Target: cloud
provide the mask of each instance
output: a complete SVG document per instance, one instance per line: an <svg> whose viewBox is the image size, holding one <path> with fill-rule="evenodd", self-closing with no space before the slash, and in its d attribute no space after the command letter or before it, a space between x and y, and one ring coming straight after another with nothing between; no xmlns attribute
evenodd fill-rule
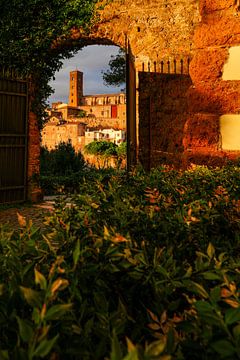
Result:
<svg viewBox="0 0 240 360"><path fill-rule="evenodd" d="M51 87L55 90L55 93L48 99L49 103L57 101L68 102L69 84L69 72L78 69L84 73L84 95L118 92L121 90L115 87L108 87L104 86L101 71L108 69L108 64L111 58L111 55L117 55L119 48L115 46L101 46L95 45L86 47L81 50L72 58L65 61L63 65L61 70L55 74L55 80L50 82Z"/></svg>

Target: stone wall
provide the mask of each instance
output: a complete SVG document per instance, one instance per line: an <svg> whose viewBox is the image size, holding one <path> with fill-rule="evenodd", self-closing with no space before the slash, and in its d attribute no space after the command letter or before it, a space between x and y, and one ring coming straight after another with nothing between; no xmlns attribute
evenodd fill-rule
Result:
<svg viewBox="0 0 240 360"><path fill-rule="evenodd" d="M121 129L125 130L126 128L126 116L125 114L125 118L103 118L99 117L99 118L92 117L81 118L81 121L85 123L89 128L106 128Z"/></svg>
<svg viewBox="0 0 240 360"><path fill-rule="evenodd" d="M164 74L144 72L139 72L139 158L144 168L148 170L161 164L172 164L176 166L182 166L184 158L184 149L183 144L185 125L188 115L188 107L187 96L188 90L192 83L189 75L173 74Z"/></svg>
<svg viewBox="0 0 240 360"><path fill-rule="evenodd" d="M237 2L233 0L200 0L200 9L202 20L195 32L194 39L194 56L190 66L190 74L194 84L189 91L189 118L186 124L186 135L184 144L188 161L189 162L215 164L221 164L227 159L231 159L240 156L239 150L229 151L224 146L222 139L226 135L222 133L221 124L221 117L226 114L231 114L235 115L240 113L240 75L227 81L223 75L225 65L228 61L229 55L231 48L240 44L240 18L239 8L235 5ZM239 118L239 126L237 131L240 132L240 115ZM224 121L224 125L226 125L226 118L225 116Z"/></svg>
<svg viewBox="0 0 240 360"><path fill-rule="evenodd" d="M99 19L89 35L84 35L81 29L75 29L71 38L66 42L57 44L59 47L79 44L79 46L93 44L115 44L125 49L125 41L127 36L130 43L133 54L139 62L149 59L156 60L159 55L162 58L166 58L186 55L187 56L191 53L194 30L200 19L198 4L198 0L177 0L173 1L165 0L120 0L106 1L99 1L98 5L107 4L98 14Z"/></svg>
<svg viewBox="0 0 240 360"><path fill-rule="evenodd" d="M38 126L37 119L36 115L30 111L28 121L28 155L27 166L28 188L28 199L35 202L41 200L41 190L39 189L38 180L40 161L40 134Z"/></svg>

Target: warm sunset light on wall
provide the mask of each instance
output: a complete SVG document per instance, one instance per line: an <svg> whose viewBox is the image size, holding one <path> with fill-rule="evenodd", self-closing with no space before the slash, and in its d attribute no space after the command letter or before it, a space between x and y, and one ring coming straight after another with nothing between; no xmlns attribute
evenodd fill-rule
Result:
<svg viewBox="0 0 240 360"><path fill-rule="evenodd" d="M240 80L240 68L239 64L240 54L240 46L234 46L236 47L231 47L229 50L229 57L227 61L224 66L223 71L222 79L225 80Z"/></svg>
<svg viewBox="0 0 240 360"><path fill-rule="evenodd" d="M222 140L222 149L225 150L240 150L240 114L225 114L220 117L220 129Z"/></svg>

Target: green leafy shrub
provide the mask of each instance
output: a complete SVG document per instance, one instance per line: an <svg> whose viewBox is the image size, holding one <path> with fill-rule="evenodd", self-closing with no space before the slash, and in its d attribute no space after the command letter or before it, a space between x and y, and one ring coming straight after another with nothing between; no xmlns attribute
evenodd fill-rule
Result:
<svg viewBox="0 0 240 360"><path fill-rule="evenodd" d="M126 142L122 142L117 148L117 156L119 157L126 158L127 150L127 142L125 141Z"/></svg>
<svg viewBox="0 0 240 360"><path fill-rule="evenodd" d="M116 156L117 154L117 150L118 146L115 144L111 142L103 141L94 141L85 146L85 150L88 154L95 155L99 155L108 157L109 156Z"/></svg>
<svg viewBox="0 0 240 360"><path fill-rule="evenodd" d="M51 195L56 193L69 192L74 192L74 190L78 189L78 185L84 175L84 171L86 166L83 156L80 152L76 153L70 141L66 143L63 142L57 145L55 149L50 151L43 147L41 148L40 161L40 186L44 191L45 195Z"/></svg>
<svg viewBox="0 0 240 360"><path fill-rule="evenodd" d="M0 338L0 359L28 359L49 358L53 359L168 360L185 360L240 359L240 254L240 235L239 168L230 166L224 169L199 168L186 172L166 171L165 167L146 174L140 170L130 177L123 172L104 171L92 173L80 184L79 193L73 197L70 205L61 200L56 204L55 211L46 221L49 230L43 234L20 217L20 231L13 233L3 227L0 233L0 322L2 334Z"/></svg>
<svg viewBox="0 0 240 360"><path fill-rule="evenodd" d="M70 141L66 143L62 142L57 145L54 150L49 151L43 147L41 148L40 161L40 171L42 175L67 175L81 170L84 168L85 164L83 156L80 152L76 153Z"/></svg>

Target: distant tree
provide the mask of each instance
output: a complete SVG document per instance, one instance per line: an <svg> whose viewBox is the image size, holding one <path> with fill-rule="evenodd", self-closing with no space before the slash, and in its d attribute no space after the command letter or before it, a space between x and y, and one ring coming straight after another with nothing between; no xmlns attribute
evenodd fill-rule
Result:
<svg viewBox="0 0 240 360"><path fill-rule="evenodd" d="M102 71L104 84L107 86L115 86L119 87L124 84L125 84L126 70L126 65L125 54L124 50L120 49L117 55L116 56L112 55L110 60L109 63L109 68L105 71L106 72Z"/></svg>
<svg viewBox="0 0 240 360"><path fill-rule="evenodd" d="M126 158L127 150L127 142L125 142L127 141L123 142L118 146L117 151L117 156L121 158Z"/></svg>
<svg viewBox="0 0 240 360"><path fill-rule="evenodd" d="M94 141L85 146L84 151L85 149L86 153L93 155L99 155L108 157L117 155L117 145L111 142L103 141Z"/></svg>
<svg viewBox="0 0 240 360"><path fill-rule="evenodd" d="M87 112L84 110L80 109L78 112L77 117L79 118L83 118L87 116Z"/></svg>
<svg viewBox="0 0 240 360"><path fill-rule="evenodd" d="M85 161L81 152L76 153L74 148L71 143L71 141L66 142L62 142L56 145L55 149L49 151L46 147L41 147L40 162L40 169L41 175L53 175L60 176L74 173L79 171L83 169L85 165Z"/></svg>

